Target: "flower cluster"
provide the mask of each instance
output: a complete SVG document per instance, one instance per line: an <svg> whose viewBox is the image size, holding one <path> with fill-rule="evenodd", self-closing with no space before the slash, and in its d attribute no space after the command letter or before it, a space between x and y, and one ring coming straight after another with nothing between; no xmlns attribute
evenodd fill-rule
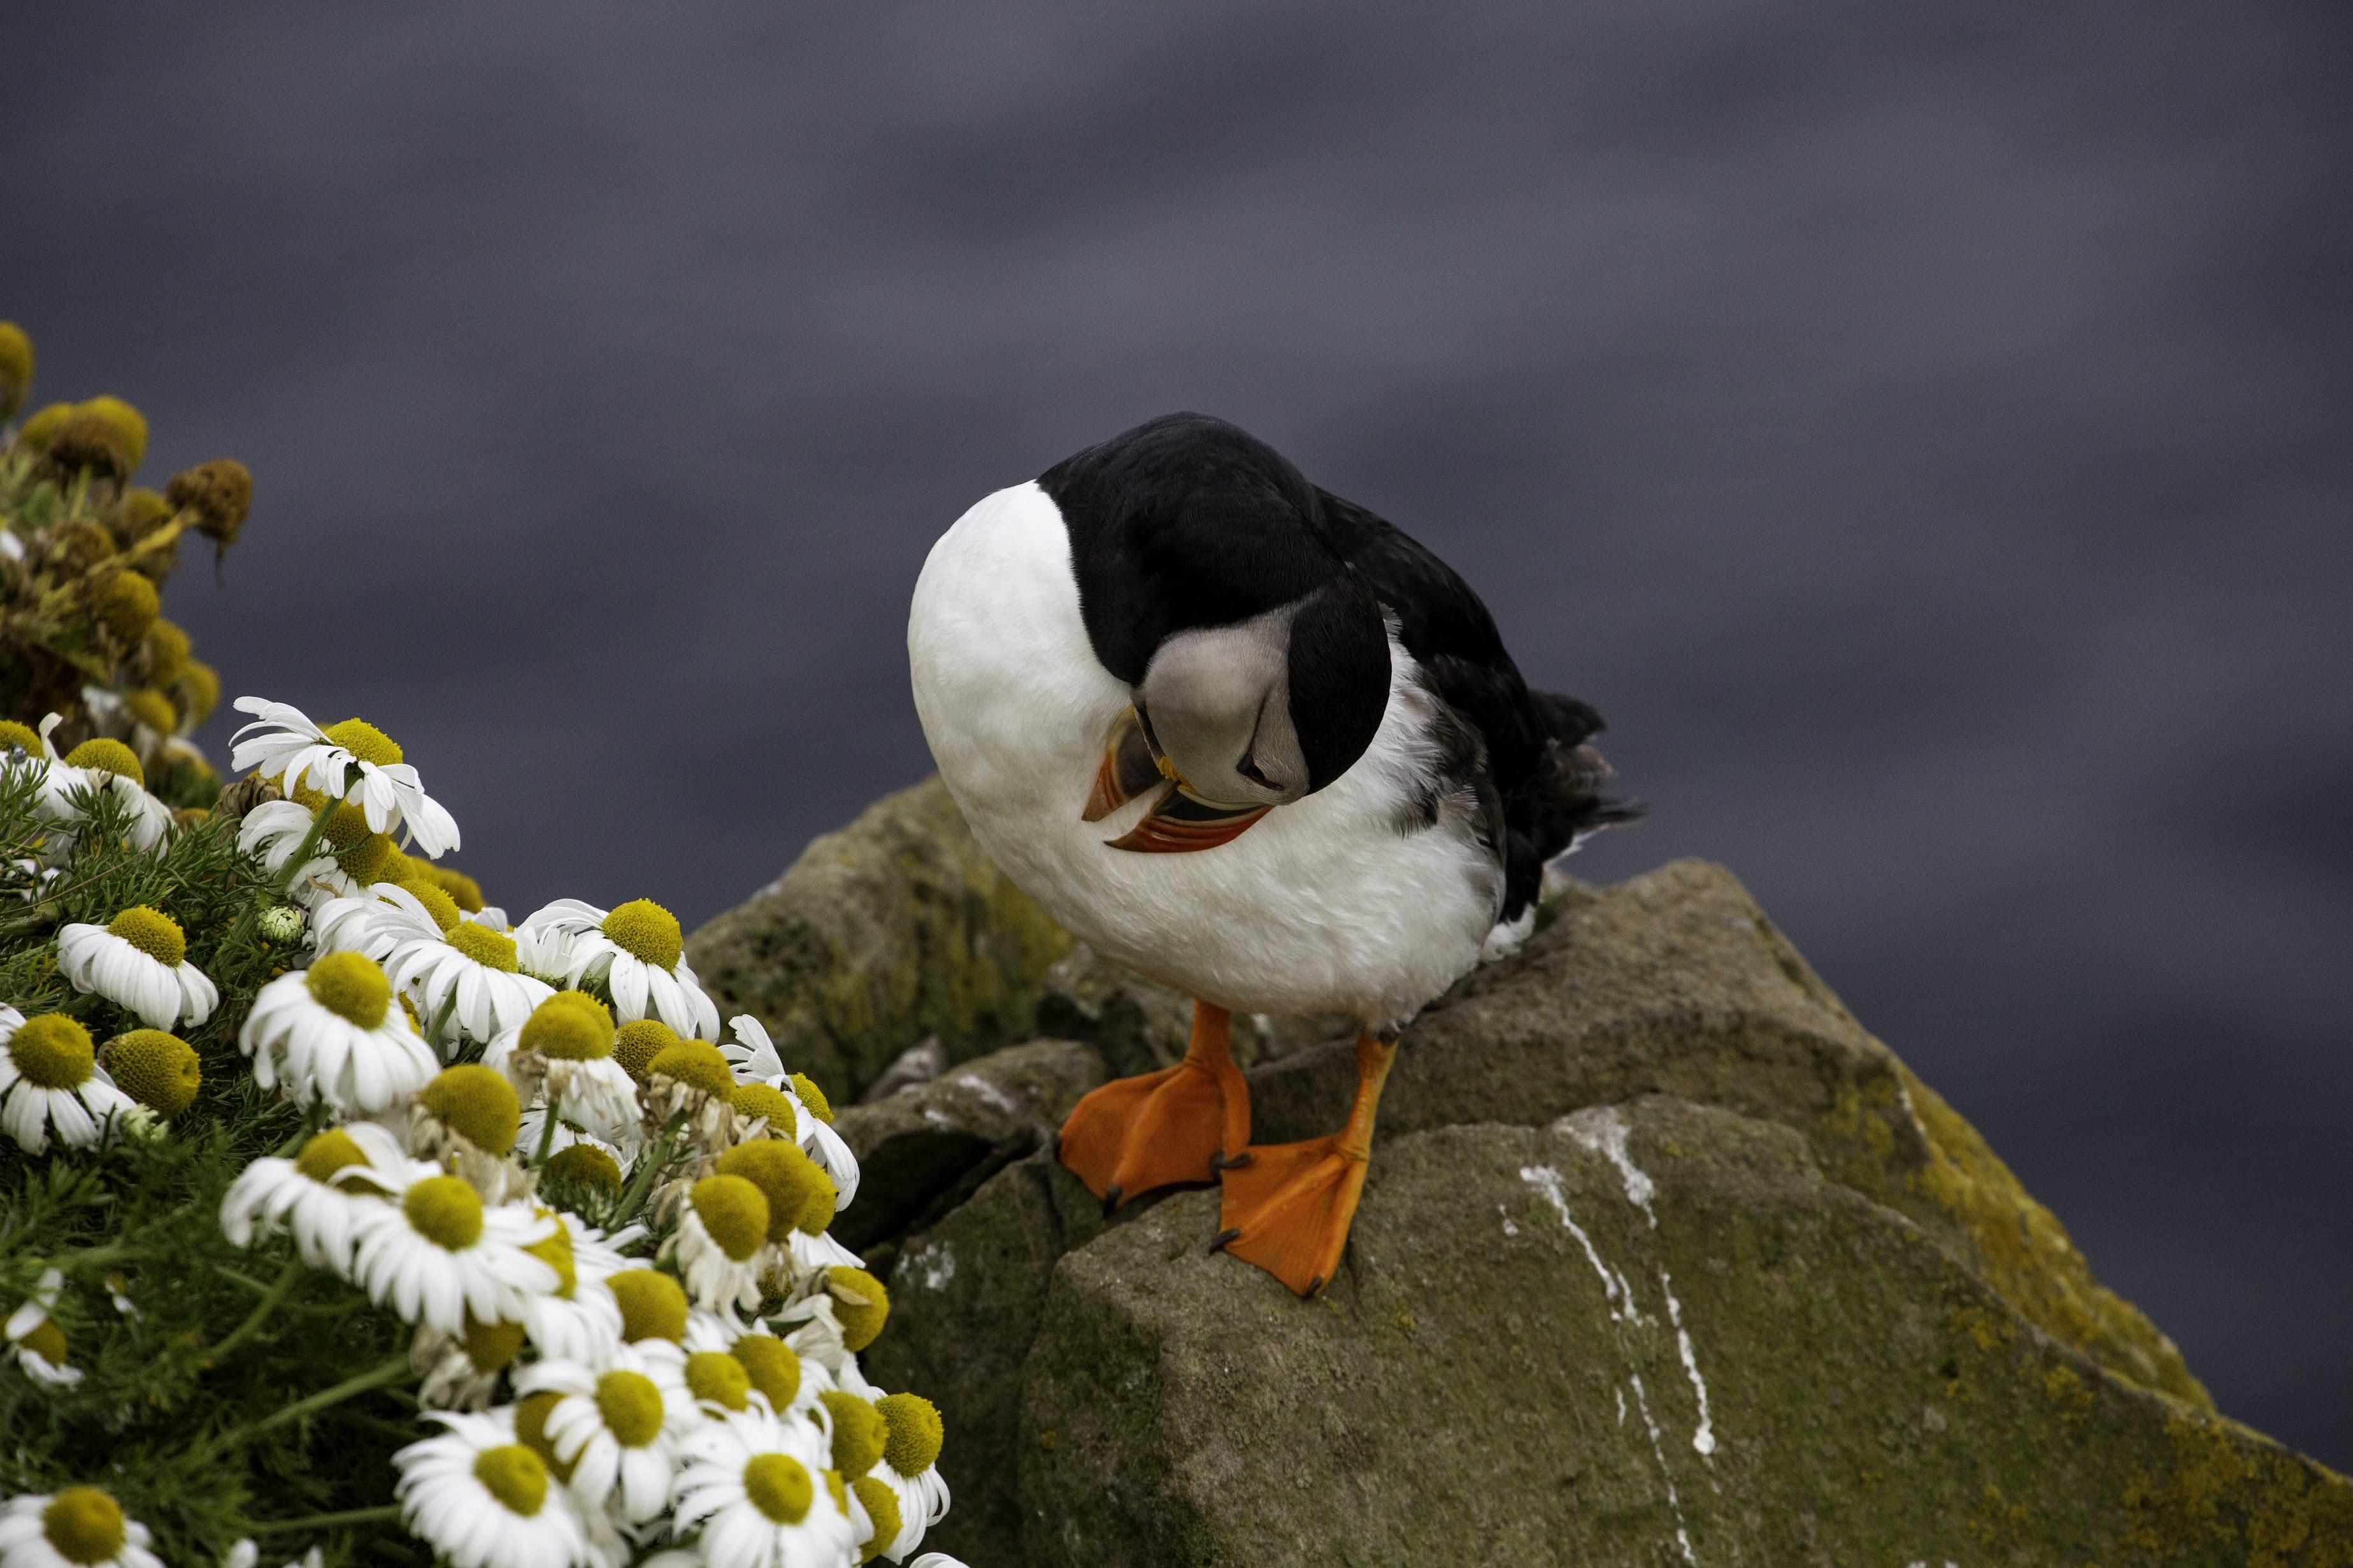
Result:
<svg viewBox="0 0 2353 1568"><path fill-rule="evenodd" d="M888 1291L828 1231L860 1176L820 1090L788 1068L756 1018L722 1019L685 957L679 921L649 900L607 909L562 899L513 925L468 879L434 864L460 836L391 738L358 719L322 727L287 705L245 699L232 767L248 771L212 816L158 817L45 743L53 721L0 752L0 820L58 825L43 805L62 791L81 813L63 859L25 855L19 894L34 910L120 884L141 900L69 921L0 971L44 976L46 1005L0 1006L0 1123L22 1159L153 1149L199 1137L190 1107L237 1094L251 1118L296 1123L275 1152L242 1159L207 1220L234 1249L290 1251L285 1272L208 1356L271 1339L282 1311L365 1312L405 1341L392 1359L209 1437L210 1452L381 1388L410 1388L422 1430L394 1452L391 1501L290 1524L397 1523L454 1568L832 1568L880 1559L947 1568L940 1553L913 1556L948 1509L939 1414L924 1398L872 1384L857 1360L888 1317ZM0 1503L0 1565L156 1563L149 1534L108 1491L79 1485ZM85 1378L69 1278L47 1270L5 1321L5 1363L32 1385L63 1394ZM104 1275L116 1313L138 1318L138 1279ZM227 1556L251 1568L259 1548L243 1541ZM84 1278L111 1249L85 1253Z"/></svg>

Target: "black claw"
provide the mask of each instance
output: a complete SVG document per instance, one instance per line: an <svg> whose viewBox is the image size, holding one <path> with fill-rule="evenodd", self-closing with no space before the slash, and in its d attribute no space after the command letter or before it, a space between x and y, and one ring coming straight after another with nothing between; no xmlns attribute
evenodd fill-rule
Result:
<svg viewBox="0 0 2353 1568"><path fill-rule="evenodd" d="M1107 1189L1103 1200L1103 1213L1105 1217L1112 1215L1121 1204L1124 1195L1124 1191L1118 1184L1113 1184Z"/></svg>
<svg viewBox="0 0 2353 1568"><path fill-rule="evenodd" d="M1325 1283L1324 1277L1318 1276L1313 1279L1305 1294L1305 1299L1313 1300L1320 1293Z"/></svg>
<svg viewBox="0 0 2353 1568"><path fill-rule="evenodd" d="M1228 1245L1241 1236L1241 1230L1237 1227L1222 1230L1211 1239L1207 1249L1208 1253L1214 1254L1223 1250Z"/></svg>
<svg viewBox="0 0 2353 1568"><path fill-rule="evenodd" d="M1243 1168L1252 1163L1254 1156L1246 1150L1237 1154L1228 1156L1221 1151L1211 1157L1210 1167L1213 1174L1226 1170Z"/></svg>

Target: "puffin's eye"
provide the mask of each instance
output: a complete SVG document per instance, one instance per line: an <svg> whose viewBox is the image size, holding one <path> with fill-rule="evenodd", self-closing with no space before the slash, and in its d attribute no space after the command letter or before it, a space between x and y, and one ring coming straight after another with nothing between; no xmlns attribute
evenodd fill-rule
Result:
<svg viewBox="0 0 2353 1568"><path fill-rule="evenodd" d="M1246 753L1237 765L1238 774L1262 787L1272 791L1279 787L1258 768L1251 754Z"/></svg>

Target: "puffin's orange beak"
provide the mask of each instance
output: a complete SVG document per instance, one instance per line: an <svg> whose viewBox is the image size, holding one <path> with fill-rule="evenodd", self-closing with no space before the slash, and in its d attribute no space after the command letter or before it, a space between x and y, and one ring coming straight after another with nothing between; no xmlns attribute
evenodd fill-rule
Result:
<svg viewBox="0 0 2353 1568"><path fill-rule="evenodd" d="M1082 821L1096 822L1131 801L1156 790L1160 797L1138 825L1118 839L1108 841L1108 847L1144 853L1184 853L1213 848L1239 836L1271 808L1265 806L1235 808L1210 805L1192 795L1172 763L1156 753L1134 710L1131 706L1113 721L1088 802L1082 813Z"/></svg>

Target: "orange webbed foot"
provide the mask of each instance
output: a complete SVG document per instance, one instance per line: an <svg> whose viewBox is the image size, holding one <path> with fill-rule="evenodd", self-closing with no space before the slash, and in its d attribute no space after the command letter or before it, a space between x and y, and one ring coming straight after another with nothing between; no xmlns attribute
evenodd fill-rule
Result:
<svg viewBox="0 0 2353 1568"><path fill-rule="evenodd" d="M1255 1148L1225 1166L1219 1234L1211 1244L1269 1272L1301 1297L1314 1296L1335 1276L1363 1190L1379 1096L1396 1049L1395 1043L1366 1035L1357 1043L1358 1085L1348 1124L1337 1134L1296 1143Z"/></svg>
<svg viewBox="0 0 2353 1568"><path fill-rule="evenodd" d="M1158 1187L1180 1184L1205 1184L1216 1179L1229 1152L1238 1153L1248 1142L1249 1102L1247 1087L1229 1055L1229 1014L1197 1001L1192 1037L1186 1058L1174 1068L1108 1083L1086 1095L1065 1121L1060 1133L1059 1157L1109 1208Z"/></svg>

